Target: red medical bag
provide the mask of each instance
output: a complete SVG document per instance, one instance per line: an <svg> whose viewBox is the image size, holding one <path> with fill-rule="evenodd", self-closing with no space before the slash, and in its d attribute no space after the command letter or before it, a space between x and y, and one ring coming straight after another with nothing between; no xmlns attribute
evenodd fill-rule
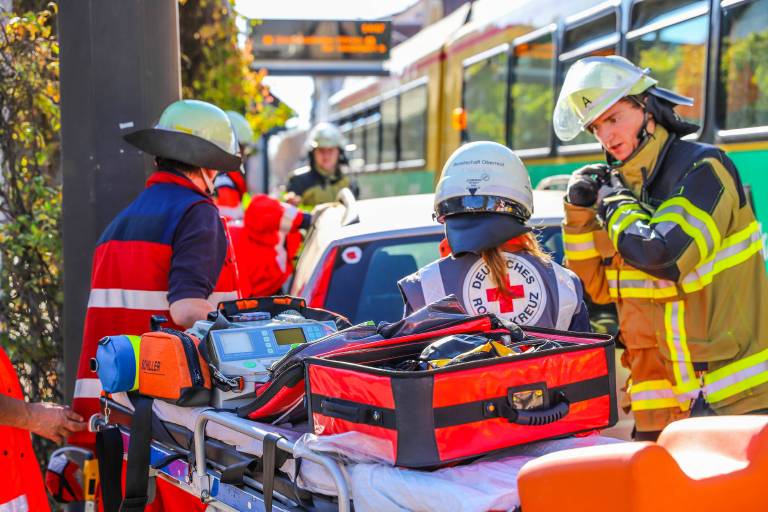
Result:
<svg viewBox="0 0 768 512"><path fill-rule="evenodd" d="M411 335L382 340L340 353L308 358L304 361L310 422L316 435L327 435L358 431L387 441L391 462L400 466L416 468L434 467L473 458L516 445L610 427L617 421L613 338L607 335L573 333L525 327L526 335L557 341L565 346L549 350L463 363L430 370L402 371L380 368L390 363L416 358L436 336ZM441 331L440 335L466 333L467 324Z"/></svg>

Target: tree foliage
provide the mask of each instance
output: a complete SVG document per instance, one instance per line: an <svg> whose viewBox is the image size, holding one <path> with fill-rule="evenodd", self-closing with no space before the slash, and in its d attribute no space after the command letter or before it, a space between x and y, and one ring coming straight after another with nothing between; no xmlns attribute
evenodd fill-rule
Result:
<svg viewBox="0 0 768 512"><path fill-rule="evenodd" d="M61 238L60 234L61 188L58 181L60 116L59 109L59 48L54 32L56 9L52 3L49 9L19 14L0 12L0 146L0 295L0 342L15 364L26 395L30 401L62 401L58 379L60 367L62 340L61 318L63 298L61 283ZM43 448L44 441L36 437L37 449Z"/></svg>
<svg viewBox="0 0 768 512"><path fill-rule="evenodd" d="M181 41L182 93L185 98L193 98L208 101L226 110L232 110L243 113L254 129L257 137L273 127L282 125L293 113L289 107L276 101L270 94L263 82L265 71L252 69L253 57L250 44L247 40L243 48L238 47L238 15L234 9L234 0L180 0L180 35Z"/></svg>

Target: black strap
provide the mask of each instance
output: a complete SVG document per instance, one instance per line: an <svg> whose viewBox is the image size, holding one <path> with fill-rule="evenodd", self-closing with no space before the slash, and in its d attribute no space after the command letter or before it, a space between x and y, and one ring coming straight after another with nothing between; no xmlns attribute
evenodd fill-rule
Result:
<svg viewBox="0 0 768 512"><path fill-rule="evenodd" d="M140 395L136 395L132 398L135 408L132 423L126 474L126 484L125 495L120 508L120 512L143 512L148 502L148 493L151 433L153 399Z"/></svg>
<svg viewBox="0 0 768 512"><path fill-rule="evenodd" d="M239 487L244 485L244 477L247 472L262 470L262 459L255 457L229 465L221 473L221 483L232 485Z"/></svg>
<svg viewBox="0 0 768 512"><path fill-rule="evenodd" d="M263 491L265 507L265 512L272 512L272 507L275 475L277 459L277 442L284 437L275 433L268 433L263 440Z"/></svg>
<svg viewBox="0 0 768 512"><path fill-rule="evenodd" d="M180 453L172 453L162 458L158 461L156 463L152 464L152 468L157 469L161 469L169 464L174 461L186 458L186 454L178 452Z"/></svg>
<svg viewBox="0 0 768 512"><path fill-rule="evenodd" d="M95 446L99 472L102 499L104 512L119 512L122 496L121 478L123 455L123 444L122 435L118 427L110 427L97 432Z"/></svg>

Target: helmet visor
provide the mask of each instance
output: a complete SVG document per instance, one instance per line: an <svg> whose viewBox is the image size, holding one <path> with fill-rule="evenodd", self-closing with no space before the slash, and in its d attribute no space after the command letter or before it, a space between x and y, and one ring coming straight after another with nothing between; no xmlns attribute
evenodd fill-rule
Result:
<svg viewBox="0 0 768 512"><path fill-rule="evenodd" d="M441 223L445 223L445 217L451 215L465 213L497 213L509 215L513 217L521 223L525 223L530 218L530 214L522 205L507 198L498 196L476 195L459 196L446 199L435 205L434 219Z"/></svg>

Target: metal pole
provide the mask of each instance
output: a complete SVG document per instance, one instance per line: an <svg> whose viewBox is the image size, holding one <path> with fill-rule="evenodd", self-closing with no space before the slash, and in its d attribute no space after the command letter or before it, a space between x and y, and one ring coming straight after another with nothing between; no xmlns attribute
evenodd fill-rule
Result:
<svg viewBox="0 0 768 512"><path fill-rule="evenodd" d="M180 98L180 71L178 9L176 0L136 0L117 2L98 0L69 0L59 3L59 33L61 53L61 124L63 190L64 328L65 394L71 398L81 345L83 322L88 300L92 253L99 236L114 216L139 193L151 168L151 159L122 141L122 136L133 129L149 126L156 121L165 106Z"/></svg>

